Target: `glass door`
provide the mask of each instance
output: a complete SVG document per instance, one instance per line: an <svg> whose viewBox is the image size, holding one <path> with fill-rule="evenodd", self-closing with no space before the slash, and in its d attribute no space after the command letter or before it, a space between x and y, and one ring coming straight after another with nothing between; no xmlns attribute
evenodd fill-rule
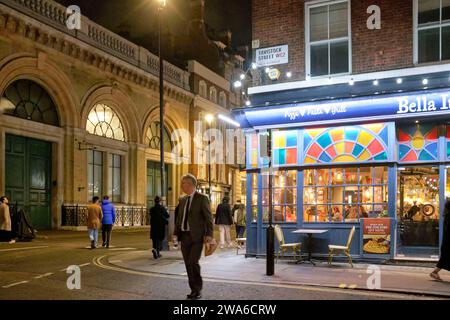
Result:
<svg viewBox="0 0 450 320"><path fill-rule="evenodd" d="M411 167L399 168L398 173L397 221L397 257L435 258L439 253L439 220L440 216L439 207L439 167L423 166L421 167Z"/></svg>

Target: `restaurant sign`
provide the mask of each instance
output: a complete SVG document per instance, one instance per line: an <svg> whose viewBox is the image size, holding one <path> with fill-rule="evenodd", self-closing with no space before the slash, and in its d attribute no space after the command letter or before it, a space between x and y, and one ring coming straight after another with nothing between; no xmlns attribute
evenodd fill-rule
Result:
<svg viewBox="0 0 450 320"><path fill-rule="evenodd" d="M285 64L289 62L288 55L288 45L283 45L279 46L267 48L256 49L256 63L258 67L272 66L274 65Z"/></svg>
<svg viewBox="0 0 450 320"><path fill-rule="evenodd" d="M390 218L364 218L363 221L363 254L390 254L391 230L390 226L391 222Z"/></svg>
<svg viewBox="0 0 450 320"><path fill-rule="evenodd" d="M274 107L267 107L247 109L235 116L244 127L258 127L274 125L317 125L318 122L325 123L329 123L338 121L343 122L374 120L383 120L395 118L412 118L426 116L445 114L450 114L450 89L428 92L421 92L401 95L397 94L383 97L379 97L347 99L309 103L287 104Z"/></svg>

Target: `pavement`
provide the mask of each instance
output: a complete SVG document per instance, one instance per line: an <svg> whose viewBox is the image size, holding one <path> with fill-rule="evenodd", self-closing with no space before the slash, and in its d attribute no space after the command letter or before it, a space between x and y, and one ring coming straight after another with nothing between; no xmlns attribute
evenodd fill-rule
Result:
<svg viewBox="0 0 450 320"><path fill-rule="evenodd" d="M266 276L266 260L259 258L247 258L242 254L237 255L235 248L218 249L212 256L202 258L200 262L204 279L213 280L241 281L272 285L290 285L347 289L352 290L375 291L406 294L410 294L450 298L450 272L441 271L442 283L429 278L429 273L434 269L427 264L423 266L397 265L381 265L362 263L355 263L353 268L347 263L333 262L330 267L326 261L315 261L315 266L309 263L297 263L287 260L278 260L275 266L275 274L271 276ZM173 276L186 276L186 271L180 250L173 250L162 252L163 257L157 260L153 258L151 252L147 250L124 252L112 257L106 257L100 262L118 270L142 273Z"/></svg>

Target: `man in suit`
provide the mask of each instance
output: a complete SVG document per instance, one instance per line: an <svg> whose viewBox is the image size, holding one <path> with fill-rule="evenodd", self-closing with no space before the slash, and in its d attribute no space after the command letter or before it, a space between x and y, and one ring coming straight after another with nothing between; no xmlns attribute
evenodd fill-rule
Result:
<svg viewBox="0 0 450 320"><path fill-rule="evenodd" d="M175 226L175 233L181 242L181 249L188 276L191 293L187 295L187 299L200 299L203 282L201 277L199 261L205 241L209 243L213 241L213 220L210 206L210 202L208 197L196 191L197 181L196 177L190 174L188 174L182 177L181 186L182 191L187 195L180 200L179 205L179 211Z"/></svg>

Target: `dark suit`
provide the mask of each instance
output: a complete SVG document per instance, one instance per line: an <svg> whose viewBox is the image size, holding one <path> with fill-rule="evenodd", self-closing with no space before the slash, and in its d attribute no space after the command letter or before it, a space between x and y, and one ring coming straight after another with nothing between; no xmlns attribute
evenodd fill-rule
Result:
<svg viewBox="0 0 450 320"><path fill-rule="evenodd" d="M188 196L181 198L179 205L179 210L175 226L175 233L181 242L181 249L189 280L189 286L193 292L201 292L203 283L201 275L199 262L204 244L204 237L207 236L213 237L213 220L210 206L210 202L207 196L197 192L195 192L191 202L187 222L188 220L189 232L182 231L183 219L185 215L186 206L188 201Z"/></svg>

